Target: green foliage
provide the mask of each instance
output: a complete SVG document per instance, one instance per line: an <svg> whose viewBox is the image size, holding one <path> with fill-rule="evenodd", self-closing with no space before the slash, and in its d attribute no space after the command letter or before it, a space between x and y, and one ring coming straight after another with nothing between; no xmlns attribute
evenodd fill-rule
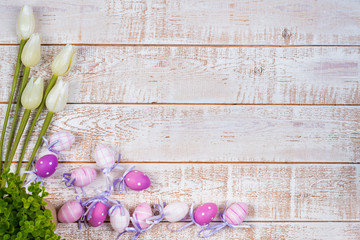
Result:
<svg viewBox="0 0 360 240"><path fill-rule="evenodd" d="M26 193L26 188L22 187L22 182L19 175L16 176L14 173L9 173L9 169L2 174L2 178L6 180L8 186L0 188L0 239L9 240L35 239L38 240L43 239L56 240L61 238L53 232L56 228L55 224L50 222L53 218L51 211L47 209L43 210L47 203L42 199L49 194L45 191L45 187L40 188L40 182L32 183L28 190L31 194Z"/></svg>

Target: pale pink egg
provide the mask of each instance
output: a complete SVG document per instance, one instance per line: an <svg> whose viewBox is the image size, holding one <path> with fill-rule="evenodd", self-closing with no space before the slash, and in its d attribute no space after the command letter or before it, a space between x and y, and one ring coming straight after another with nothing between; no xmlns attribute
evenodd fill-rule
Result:
<svg viewBox="0 0 360 240"><path fill-rule="evenodd" d="M152 211L150 206L148 203L144 202L144 203L139 204L135 209L133 214L137 220L139 224L141 229L143 229L149 226L151 225L147 223L146 222L145 220L151 217L152 217Z"/></svg>
<svg viewBox="0 0 360 240"><path fill-rule="evenodd" d="M35 172L38 176L43 177L48 177L55 173L56 169L58 165L58 157L52 154L42 156L40 159L38 159L35 165Z"/></svg>
<svg viewBox="0 0 360 240"><path fill-rule="evenodd" d="M197 208L194 213L194 219L197 224L201 225L205 225L210 223L215 217L217 213L217 205L213 203L205 203Z"/></svg>
<svg viewBox="0 0 360 240"><path fill-rule="evenodd" d="M176 202L168 205L164 208L164 216L167 221L172 222L176 222L181 220L185 218L189 211L189 206L185 203L180 202Z"/></svg>
<svg viewBox="0 0 360 240"><path fill-rule="evenodd" d="M242 223L247 216L248 212L248 205L245 203L234 203L228 208L227 209L225 213L225 218L227 222L234 225L238 225Z"/></svg>
<svg viewBox="0 0 360 240"><path fill-rule="evenodd" d="M125 182L126 186L133 190L140 191L148 188L151 184L151 182L148 176L142 172L137 170L132 170L134 171L130 171L125 177Z"/></svg>
<svg viewBox="0 0 360 240"><path fill-rule="evenodd" d="M77 187L83 187L88 185L95 180L97 175L96 171L92 168L86 167L82 168L79 168L73 171L71 175L70 180L71 181L74 179L73 185Z"/></svg>
<svg viewBox="0 0 360 240"><path fill-rule="evenodd" d="M95 151L95 158L97 165L101 168L108 168L112 167L115 163L116 162L116 158L115 154L113 150L107 146L103 144L100 144L96 146Z"/></svg>
<svg viewBox="0 0 360 240"><path fill-rule="evenodd" d="M130 220L130 216L129 211L125 208L123 208L124 212L124 215L122 215L121 210L120 208L116 208L110 217L110 221L111 225L115 231L119 232L119 233L124 231L126 227L128 227Z"/></svg>
<svg viewBox="0 0 360 240"><path fill-rule="evenodd" d="M84 212L84 210L80 203L76 201L68 201L62 206L58 212L58 220L63 223L72 223L78 221Z"/></svg>
<svg viewBox="0 0 360 240"><path fill-rule="evenodd" d="M96 227L100 226L105 220L107 216L108 207L103 203L101 202L97 202L92 210L91 214L88 218L88 221L91 226ZM89 213L90 215L90 212Z"/></svg>
<svg viewBox="0 0 360 240"><path fill-rule="evenodd" d="M75 142L75 137L72 133L68 132L59 132L54 134L49 137L49 143L50 145L58 141L57 143L52 146L52 149L59 151L69 150L74 142Z"/></svg>

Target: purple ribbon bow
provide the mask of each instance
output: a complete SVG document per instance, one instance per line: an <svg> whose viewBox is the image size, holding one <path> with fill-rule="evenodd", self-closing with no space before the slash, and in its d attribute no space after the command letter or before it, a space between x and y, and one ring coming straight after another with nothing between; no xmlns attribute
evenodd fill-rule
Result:
<svg viewBox="0 0 360 240"><path fill-rule="evenodd" d="M136 167L134 166L132 166L124 172L123 176L119 178L114 180L113 185L114 190L116 191L116 185L118 185L118 191L121 195L123 192L127 192L127 190L125 182L126 175Z"/></svg>
<svg viewBox="0 0 360 240"><path fill-rule="evenodd" d="M250 228L252 227L248 225L238 225L230 224L230 223L226 221L225 214L227 203L227 201L226 200L223 211L220 215L220 217L223 222L212 226L207 227L198 232L198 237L201 238L207 238L213 235L214 234L227 226L228 226L233 229ZM207 234L203 235L202 234L208 231L211 231Z"/></svg>
<svg viewBox="0 0 360 240"><path fill-rule="evenodd" d="M101 170L106 177L107 188L110 193L113 187L113 185L110 177L109 174L112 170L116 168L119 163L121 158L121 154L120 153L117 161L113 166L109 168L105 168L101 169Z"/></svg>
<svg viewBox="0 0 360 240"><path fill-rule="evenodd" d="M61 152L54 149L53 148L56 144L60 142L60 140L57 140L52 143L48 143L50 142L43 136L42 138L46 146L49 151L55 153L56 155L60 155L65 161L66 159L65 155L61 153Z"/></svg>
<svg viewBox="0 0 360 240"><path fill-rule="evenodd" d="M84 222L85 227L88 228L88 223L87 223L89 220L96 203L101 202L107 206L108 208L112 207L108 204L109 200L107 197L109 196L109 192L107 191L105 191L89 199L82 203L82 205L86 210L80 218L81 222Z"/></svg>
<svg viewBox="0 0 360 240"><path fill-rule="evenodd" d="M72 183L74 183L76 179L75 178L71 178L71 174L69 173L64 173L63 176L63 182L64 182L66 187L73 187L76 194L77 194L77 191L75 185ZM86 194L83 188L84 187L80 187L80 188L82 192L84 197L86 197Z"/></svg>

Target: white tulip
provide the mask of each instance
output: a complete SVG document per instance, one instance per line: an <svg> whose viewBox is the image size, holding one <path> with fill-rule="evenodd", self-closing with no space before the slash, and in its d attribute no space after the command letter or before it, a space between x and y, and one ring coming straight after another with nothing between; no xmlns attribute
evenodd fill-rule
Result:
<svg viewBox="0 0 360 240"><path fill-rule="evenodd" d="M32 110L38 107L40 104L42 100L44 87L44 83L43 79L40 77L36 79L34 78L33 78L28 82L22 94L21 98L21 102L25 109L29 109Z"/></svg>
<svg viewBox="0 0 360 240"><path fill-rule="evenodd" d="M51 68L54 75L61 76L66 74L71 68L75 61L76 51L75 47L71 45L66 45L61 51L54 59L51 65Z"/></svg>
<svg viewBox="0 0 360 240"><path fill-rule="evenodd" d="M21 10L18 18L16 32L20 39L25 40L29 39L29 37L33 34L35 27L35 20L32 7L28 6L29 5L24 5Z"/></svg>
<svg viewBox="0 0 360 240"><path fill-rule="evenodd" d="M22 55L21 56L21 60L23 64L27 67L32 67L39 63L41 56L41 42L40 35L36 33L34 34L32 34L30 38L26 43L23 49Z"/></svg>
<svg viewBox="0 0 360 240"><path fill-rule="evenodd" d="M46 106L48 110L55 113L58 112L62 111L65 107L67 103L68 98L68 94L69 84L61 79L56 82L56 83L52 89L49 93L46 99Z"/></svg>

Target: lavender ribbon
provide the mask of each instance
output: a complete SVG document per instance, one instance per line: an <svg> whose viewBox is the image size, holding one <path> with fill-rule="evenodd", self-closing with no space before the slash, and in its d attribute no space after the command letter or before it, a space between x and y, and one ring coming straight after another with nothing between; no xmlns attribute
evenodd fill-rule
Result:
<svg viewBox="0 0 360 240"><path fill-rule="evenodd" d="M80 205L84 208L84 206L81 198L78 194L75 198L78 202L79 200ZM81 216L78 221L78 229L81 230Z"/></svg>
<svg viewBox="0 0 360 240"><path fill-rule="evenodd" d="M238 225L230 224L230 223L226 221L225 214L227 202L226 200L223 211L220 215L220 217L223 222L224 223L215 224L217 225L207 227L198 232L198 237L201 238L207 238L213 235L214 234L227 226L228 226L233 229L250 228L252 227L248 225ZM202 234L208 231L211 231L207 234L203 235Z"/></svg>
<svg viewBox="0 0 360 240"><path fill-rule="evenodd" d="M174 223L169 223L167 227L168 229L169 230L173 232L179 232L189 227L194 224L202 228L210 226L208 225L210 224L205 225L201 225L196 222L194 218L193 211L194 205L194 201L189 209L189 211L190 219L181 219L184 221L191 221L178 229L171 229L170 226Z"/></svg>
<svg viewBox="0 0 360 240"><path fill-rule="evenodd" d="M110 190L110 193L113 187L113 185L110 177L109 174L112 170L116 168L119 163L121 158L121 154L120 153L117 161L113 166L109 168L105 168L101 169L101 170L105 176L106 178L107 188L109 192Z"/></svg>
<svg viewBox="0 0 360 240"><path fill-rule="evenodd" d="M109 196L109 192L107 191L101 193L96 196L89 199L82 203L82 206L87 209L86 210L83 214L80 219L83 223L84 222L85 227L88 228L88 224L87 223L89 220L96 203L101 202L110 208L111 206L108 204L109 200L107 197Z"/></svg>
<svg viewBox="0 0 360 240"><path fill-rule="evenodd" d="M61 152L54 149L53 148L56 144L60 142L60 140L57 140L50 144L48 140L43 136L42 138L46 146L49 151L55 153L57 155L61 155L59 156L63 157L64 160L66 160L66 159L65 155L61 153Z"/></svg>
<svg viewBox="0 0 360 240"><path fill-rule="evenodd" d="M66 187L73 187L76 194L77 194L77 191L75 185L72 183L74 183L76 179L74 177L72 180L71 175L70 173L64 173L63 176L63 182L64 182ZM85 198L86 196L86 194L83 188L84 187L80 187L81 190L84 196Z"/></svg>
<svg viewBox="0 0 360 240"><path fill-rule="evenodd" d="M125 211L123 206L120 201L116 201L116 204L111 207L108 211L108 215L111 216L113 216L114 212L116 209L120 209L120 212L122 216L125 216Z"/></svg>
<svg viewBox="0 0 360 240"><path fill-rule="evenodd" d="M127 192L127 190L125 182L126 175L136 167L134 166L132 166L124 172L123 176L117 179L113 182L113 187L116 192L116 186L118 183L118 191L121 195L123 192Z"/></svg>
<svg viewBox="0 0 360 240"><path fill-rule="evenodd" d="M22 171L22 174L26 173L30 174L34 174L35 176L26 182L24 185L25 186L29 184L34 181L39 181L42 183L39 185L43 186L45 185L43 181L43 178L38 175L35 171ZM35 169L35 162L38 160L34 159L34 161L32 163L32 168Z"/></svg>

